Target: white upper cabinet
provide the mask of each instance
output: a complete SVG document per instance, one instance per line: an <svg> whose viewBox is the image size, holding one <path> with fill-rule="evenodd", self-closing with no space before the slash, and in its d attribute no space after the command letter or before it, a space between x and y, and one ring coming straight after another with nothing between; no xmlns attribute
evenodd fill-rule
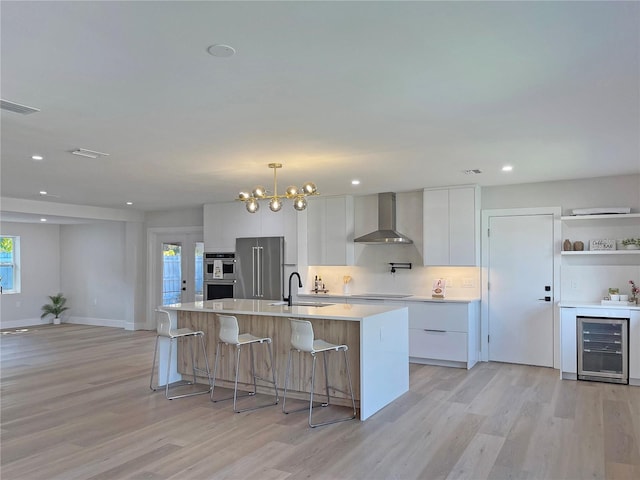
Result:
<svg viewBox="0 0 640 480"><path fill-rule="evenodd" d="M466 186L441 189L425 189L423 196L423 230L424 252L423 257L425 266L439 265L454 266L477 266L479 261L479 251L480 239L479 235L480 211L480 189L476 186Z"/></svg>
<svg viewBox="0 0 640 480"><path fill-rule="evenodd" d="M308 265L353 265L355 248L353 243L354 235L354 219L353 196L336 196L334 197L319 197L308 200L306 238Z"/></svg>

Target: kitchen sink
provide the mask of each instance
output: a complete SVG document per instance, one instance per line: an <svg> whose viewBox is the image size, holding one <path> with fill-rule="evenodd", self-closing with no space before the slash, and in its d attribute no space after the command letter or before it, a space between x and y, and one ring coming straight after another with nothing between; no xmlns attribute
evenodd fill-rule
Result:
<svg viewBox="0 0 640 480"><path fill-rule="evenodd" d="M328 306L335 305L334 303L312 302L295 302L291 305L293 306L316 307L324 307ZM278 302L269 303L270 306L287 306L287 302L285 301L276 301Z"/></svg>
<svg viewBox="0 0 640 480"><path fill-rule="evenodd" d="M297 306L316 307L324 307L334 305L336 305L332 303L312 302L295 302L291 305L293 306Z"/></svg>

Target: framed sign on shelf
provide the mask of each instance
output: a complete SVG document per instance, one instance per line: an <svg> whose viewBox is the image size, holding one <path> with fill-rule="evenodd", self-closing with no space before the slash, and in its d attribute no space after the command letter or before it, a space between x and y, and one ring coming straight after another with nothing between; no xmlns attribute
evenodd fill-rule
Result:
<svg viewBox="0 0 640 480"><path fill-rule="evenodd" d="M590 251L607 251L616 250L616 241L612 239L596 239L590 241Z"/></svg>

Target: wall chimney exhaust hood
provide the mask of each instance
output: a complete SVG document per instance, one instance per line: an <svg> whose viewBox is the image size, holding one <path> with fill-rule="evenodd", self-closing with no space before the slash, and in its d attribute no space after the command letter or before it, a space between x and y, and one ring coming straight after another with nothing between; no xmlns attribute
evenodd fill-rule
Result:
<svg viewBox="0 0 640 480"><path fill-rule="evenodd" d="M354 239L354 242L366 244L412 244L413 241L396 230L396 193L387 192L378 194L378 230Z"/></svg>

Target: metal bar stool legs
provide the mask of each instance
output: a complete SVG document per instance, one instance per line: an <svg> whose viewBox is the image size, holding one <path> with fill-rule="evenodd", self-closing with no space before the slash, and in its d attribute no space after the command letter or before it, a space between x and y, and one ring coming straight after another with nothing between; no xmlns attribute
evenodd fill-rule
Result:
<svg viewBox="0 0 640 480"><path fill-rule="evenodd" d="M292 347L289 352L285 379L282 411L286 414L307 410L307 407L286 411L286 398L291 370L291 360L293 351L300 353L309 353L312 357L312 368L311 383L308 412L309 410L308 423L311 428L354 419L357 415L353 390L349 363L347 354L348 346L331 344L322 340L314 340L311 322L291 319L292 329ZM330 403L330 388L351 397L353 411L351 416L339 418L317 423L313 423L313 409L318 406L327 407ZM326 354L331 351L343 351L348 382L349 392L329 386L327 361ZM325 389L327 397L327 401L314 406L314 396L317 353L322 353L325 373Z"/></svg>
<svg viewBox="0 0 640 480"><path fill-rule="evenodd" d="M210 381L211 377L208 362L204 340L204 333L201 331L195 331L185 328L172 330L170 326L170 318L168 312L161 310L157 310L158 325L157 326L157 333L150 379L150 389L154 391L159 390L160 386L154 384L154 376L156 368L156 363L160 338L166 338L169 343L166 371L165 386L165 397L170 400L208 393L211 391ZM181 338L189 342L192 369L193 381L184 381L177 385L170 387L170 380L171 362L174 341L177 343ZM206 375L207 379L207 389L189 393L171 396L169 395L170 389L176 388L189 385L195 385L197 382L197 372ZM196 356L194 350L193 343L198 337L205 362L205 369L196 367Z"/></svg>
<svg viewBox="0 0 640 480"><path fill-rule="evenodd" d="M238 335L238 329L237 318L230 316L218 315L220 322L220 338L217 344L215 362L211 386L211 401L215 403L222 401L233 399L233 409L235 413L239 413L279 404L279 397L276 379L275 368L271 343L271 338L267 337L260 338L249 334ZM218 399L214 399L215 384L220 358L220 352L222 345L230 345L236 347L235 358L235 368L234 391L233 395L229 397ZM275 397L275 401L264 405L260 405L243 409L238 409L237 404L237 399L243 397L257 395L257 381L259 380L273 385ZM251 378L253 383L253 391L238 395L238 388L240 365L241 349L244 344L249 346ZM268 352L272 378L268 379L256 375L254 353L253 348L254 344L266 344Z"/></svg>

